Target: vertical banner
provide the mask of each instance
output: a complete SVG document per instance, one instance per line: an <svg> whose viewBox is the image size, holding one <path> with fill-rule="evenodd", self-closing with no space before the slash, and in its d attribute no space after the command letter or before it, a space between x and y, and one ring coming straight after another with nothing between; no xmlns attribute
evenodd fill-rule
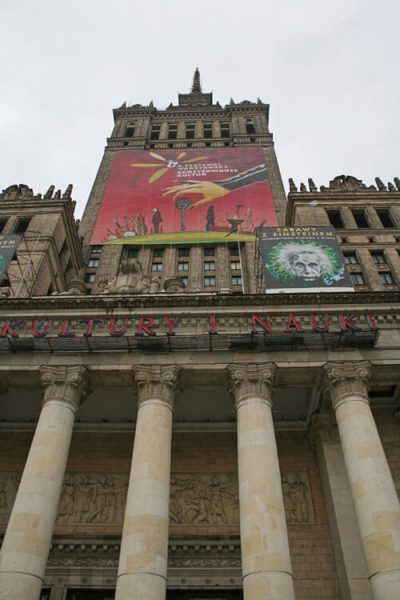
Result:
<svg viewBox="0 0 400 600"><path fill-rule="evenodd" d="M345 266L344 259L333 228L320 226L308 227L275 227L259 228L257 231L266 285L265 293L327 292L331 291L354 292L354 288Z"/></svg>
<svg viewBox="0 0 400 600"><path fill-rule="evenodd" d="M255 241L257 228L261 226L273 226L278 224L276 217L270 184L262 150L258 147L233 148L143 151L137 150L119 151L115 154L90 244L166 244L223 243L234 241Z"/></svg>
<svg viewBox="0 0 400 600"><path fill-rule="evenodd" d="M0 235L0 281L4 280L5 273L7 269L9 264L13 258L15 254L18 245L22 235Z"/></svg>

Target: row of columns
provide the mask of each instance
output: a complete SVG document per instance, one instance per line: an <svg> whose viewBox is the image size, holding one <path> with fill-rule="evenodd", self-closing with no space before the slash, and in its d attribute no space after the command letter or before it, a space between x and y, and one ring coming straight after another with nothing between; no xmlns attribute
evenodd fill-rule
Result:
<svg viewBox="0 0 400 600"><path fill-rule="evenodd" d="M277 449L272 418L272 387L276 366L272 363L257 365L230 365L228 369L237 410L238 464L243 588L245 600L274 599L295 600L294 590ZM88 391L86 371L81 366L41 367L43 389L43 405L0 553L0 600L39 600L63 482L76 411ZM133 453L122 538L115 600L163 600L166 594L172 419L179 370L178 366L142 366L133 368L138 392L138 409ZM370 374L369 362L354 363L329 363L324 367L326 384L330 389L332 403L336 416L346 468L366 559L373 597L377 600L397 600L400 596L400 505L369 404L367 385Z"/></svg>

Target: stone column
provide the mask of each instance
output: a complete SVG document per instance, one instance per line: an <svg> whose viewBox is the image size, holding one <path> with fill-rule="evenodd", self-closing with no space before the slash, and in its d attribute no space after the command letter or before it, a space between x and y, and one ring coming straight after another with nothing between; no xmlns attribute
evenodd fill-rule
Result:
<svg viewBox="0 0 400 600"><path fill-rule="evenodd" d="M175 386L179 370L177 366L138 366L133 370L138 389L138 410L132 461L122 537L115 600L164 600L166 593L170 484L172 417L174 402Z"/></svg>
<svg viewBox="0 0 400 600"><path fill-rule="evenodd" d="M276 365L270 363L261 365L229 365L229 370L236 402L237 416L239 491L240 509L240 521L244 600L294 600L294 591L281 481L272 415L271 387Z"/></svg>
<svg viewBox="0 0 400 600"><path fill-rule="evenodd" d="M84 388L84 368L80 366L45 366L40 369L42 384L44 388L42 408L15 501L10 518L0 554L0 600L38 600L41 590L66 467L75 416Z"/></svg>
<svg viewBox="0 0 400 600"><path fill-rule="evenodd" d="M400 506L396 491L370 407L366 384L370 375L370 364L366 362L348 362L346 363L328 363L324 366L327 382L330 388L332 404L335 411L342 447L346 469L365 555L373 596L377 600L398 600L400 596Z"/></svg>

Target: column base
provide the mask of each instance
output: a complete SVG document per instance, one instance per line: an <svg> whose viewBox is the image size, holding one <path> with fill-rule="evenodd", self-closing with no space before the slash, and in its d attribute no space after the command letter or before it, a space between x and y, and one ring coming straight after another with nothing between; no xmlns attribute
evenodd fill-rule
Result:
<svg viewBox="0 0 400 600"><path fill-rule="evenodd" d="M392 569L394 570L384 571L373 576L370 580L371 586L373 593L374 600L398 600L400 597L400 569Z"/></svg>
<svg viewBox="0 0 400 600"><path fill-rule="evenodd" d="M117 588L115 598L115 600L165 600L166 592L166 579L160 575L148 573L138 573L134 574L128 574L119 576L117 583Z"/></svg>
<svg viewBox="0 0 400 600"><path fill-rule="evenodd" d="M32 575L18 572L0 572L0 600L39 600L43 583L41 579Z"/></svg>
<svg viewBox="0 0 400 600"><path fill-rule="evenodd" d="M292 576L288 573L282 572L262 571L248 574L243 580L243 584L244 600L295 600L293 580Z"/></svg>

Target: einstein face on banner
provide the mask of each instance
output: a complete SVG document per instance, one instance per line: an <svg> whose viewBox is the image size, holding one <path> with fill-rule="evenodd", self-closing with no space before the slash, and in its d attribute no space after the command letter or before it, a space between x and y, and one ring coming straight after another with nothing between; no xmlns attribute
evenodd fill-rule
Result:
<svg viewBox="0 0 400 600"><path fill-rule="evenodd" d="M322 248L302 246L296 248L296 244L292 244L292 247L288 247L286 252L287 256L282 256L282 260L287 263L286 267L290 269L294 275L307 281L312 281L321 277L323 272L328 272L331 267L331 261Z"/></svg>

